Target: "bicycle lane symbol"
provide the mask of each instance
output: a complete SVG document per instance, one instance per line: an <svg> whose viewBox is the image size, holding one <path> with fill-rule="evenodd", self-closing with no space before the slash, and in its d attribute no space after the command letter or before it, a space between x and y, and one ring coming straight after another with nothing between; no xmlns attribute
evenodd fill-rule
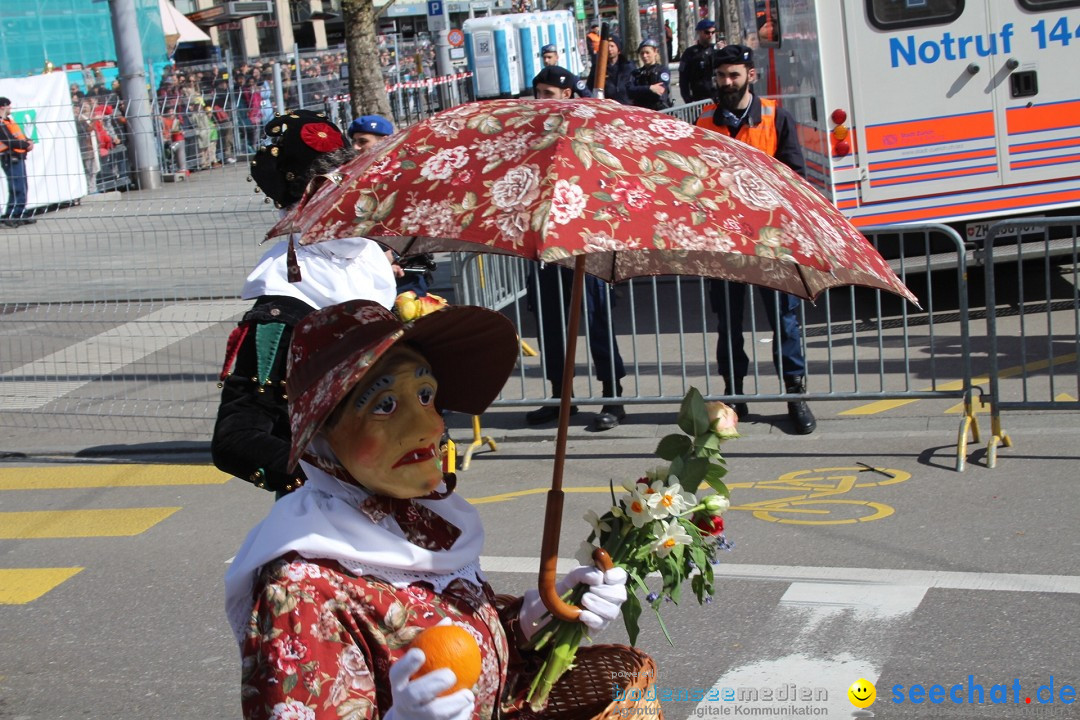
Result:
<svg viewBox="0 0 1080 720"><path fill-rule="evenodd" d="M793 471L774 480L728 484L729 489L755 489L784 492L792 491L798 494L732 506L730 510L750 511L755 518L770 522L801 525L836 525L875 521L891 516L896 511L892 506L872 500L838 498L852 490L898 484L910 479L912 474L896 469L858 467L836 467Z"/></svg>

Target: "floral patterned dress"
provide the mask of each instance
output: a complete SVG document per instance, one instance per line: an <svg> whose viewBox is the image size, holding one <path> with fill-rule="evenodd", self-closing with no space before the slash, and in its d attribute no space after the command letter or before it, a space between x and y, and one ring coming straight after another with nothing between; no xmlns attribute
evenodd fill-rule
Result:
<svg viewBox="0 0 1080 720"><path fill-rule="evenodd" d="M470 632L478 642L483 660L481 677L473 688L476 698L475 719L500 717L500 702L506 690L508 668L512 660L506 634L514 635L520 603L500 595L498 600L487 583L480 587L458 578L438 595L425 582L398 588L375 577L354 575L333 560L305 559L293 553L264 566L257 587L251 619L243 644L242 704L246 720L364 720L383 717L392 704L388 675L390 665L405 653L412 639L422 630L447 619Z"/></svg>

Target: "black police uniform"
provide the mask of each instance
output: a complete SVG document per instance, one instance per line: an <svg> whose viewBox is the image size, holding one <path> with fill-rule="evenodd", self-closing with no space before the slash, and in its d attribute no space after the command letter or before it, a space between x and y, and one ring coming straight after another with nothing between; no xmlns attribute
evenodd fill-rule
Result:
<svg viewBox="0 0 1080 720"><path fill-rule="evenodd" d="M643 66L633 71L628 93L633 105L654 110L662 110L673 106L670 89L670 74L663 65L656 63ZM665 89L663 95L657 95L652 91L651 86L658 83L662 83Z"/></svg>
<svg viewBox="0 0 1080 720"><path fill-rule="evenodd" d="M713 71L714 73L713 57L715 53L715 47L695 44L686 49L683 53L679 68L679 83L683 102L688 103L712 98L714 86Z"/></svg>
<svg viewBox="0 0 1080 720"><path fill-rule="evenodd" d="M605 99L612 99L622 104L628 105L632 104L628 90L631 83L634 66L621 55L614 65L608 65L603 91ZM595 92L595 64L590 71L586 87Z"/></svg>

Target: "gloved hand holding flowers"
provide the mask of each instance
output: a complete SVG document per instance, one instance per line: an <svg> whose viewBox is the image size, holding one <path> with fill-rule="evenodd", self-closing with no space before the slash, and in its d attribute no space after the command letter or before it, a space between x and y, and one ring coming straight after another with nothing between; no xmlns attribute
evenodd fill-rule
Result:
<svg viewBox="0 0 1080 720"><path fill-rule="evenodd" d="M626 600L620 607L631 645L636 644L643 601L651 605L669 642L670 638L658 611L665 600L680 602L683 583L688 580L699 603L710 602L713 591L713 566L718 550L732 547L723 536L724 524L721 516L730 506L728 489L721 479L728 473L720 449L722 441L738 436L734 410L721 402L706 404L699 391L692 387L682 402L677 423L683 432L666 435L659 443L655 454L669 463L650 470L641 479L621 483L628 494L617 499L612 486L612 507L600 517L592 510L584 516L593 528L577 557L584 564L589 564L596 548L605 549L616 567L607 574L623 571L628 576ZM532 648L549 652L529 691L528 702L535 708L542 708L555 682L572 665L577 649L592 626L584 610L579 622L550 621L531 637ZM600 582L592 582L569 591L569 601L589 609L588 595ZM662 585L658 591L651 591L645 580L653 572L660 574ZM703 483L712 490L700 499L694 494ZM573 580L573 571L566 580Z"/></svg>

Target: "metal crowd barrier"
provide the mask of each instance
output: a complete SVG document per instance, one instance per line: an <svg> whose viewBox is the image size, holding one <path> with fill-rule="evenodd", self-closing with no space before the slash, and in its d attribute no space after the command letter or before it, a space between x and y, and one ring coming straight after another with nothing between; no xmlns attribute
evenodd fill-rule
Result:
<svg viewBox="0 0 1080 720"><path fill-rule="evenodd" d="M1008 410L1080 410L1080 266L1080 217L1036 218L998 222L990 227L985 241L987 330L989 343L991 434L987 447L987 465L996 467L998 446L1012 447L1012 440L1002 426L1001 413ZM1002 269L1002 281L1009 281L1017 294L1014 306L998 308L998 263L1018 258L1024 261ZM1002 337L998 330L998 316L1018 316L1018 334ZM1061 286L1071 282L1071 291ZM1001 368L1004 361L1012 367ZM1056 289L1060 299L1053 297Z"/></svg>
<svg viewBox="0 0 1080 720"><path fill-rule="evenodd" d="M660 111L683 120L693 125L702 113L704 107L712 102L711 100L703 100L676 106Z"/></svg>
<svg viewBox="0 0 1080 720"><path fill-rule="evenodd" d="M919 310L883 291L846 287L825 292L813 306L804 302L800 312L803 352L807 362L807 394L790 395L772 361L772 334L757 292L748 293L748 321L744 323L750 367L742 395L725 392L716 369L716 353L731 353L731 337L716 338L716 316L710 306L707 279L671 277L632 280L605 289L611 310L605 331L618 347L625 364L624 405L677 404L691 385L697 386L708 399L728 402L851 401L889 402L952 398L960 402L961 416L956 443L956 470L965 468L968 436L979 443L979 430L972 404L973 390L965 244L955 231L943 225L869 229L864 233L883 252L903 281L912 283L923 307ZM558 403L545 384L547 363L562 360L545 356L540 328L544 312L566 312L566 308L538 308L528 300L529 262L513 258L469 255L454 258L455 297L460 301L500 310L514 321L522 338L539 337L540 355L536 360L523 357L495 406L520 407ZM580 342L575 405L606 405L591 352L587 308L583 308L584 343ZM937 270L951 247L953 282L946 311L941 309L930 271ZM565 338L565 319L560 324Z"/></svg>

